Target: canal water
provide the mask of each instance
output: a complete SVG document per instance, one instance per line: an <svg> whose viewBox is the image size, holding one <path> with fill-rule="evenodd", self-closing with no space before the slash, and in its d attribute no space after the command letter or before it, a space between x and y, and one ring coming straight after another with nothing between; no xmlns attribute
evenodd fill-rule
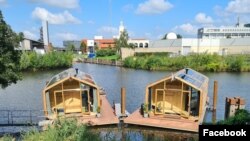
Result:
<svg viewBox="0 0 250 141"><path fill-rule="evenodd" d="M91 74L99 86L103 87L106 91L108 99L110 103L116 102L120 102L120 91L121 87L126 87L126 107L127 111L131 113L140 107L140 106L144 101L145 88L148 84L153 82L170 74L172 72L162 71L154 71L138 70L118 67L101 65L91 64L77 63L72 67L78 68L82 71ZM0 89L0 110L20 110L24 109L33 110L42 110L42 99L41 92L44 87L46 82L54 75L62 71L63 70L49 70L51 71L28 72L24 73L23 80L16 83L4 89ZM217 115L217 119L219 120L224 118L224 114L225 98L230 97L240 96L246 100L246 109L250 109L250 72L238 73L230 73L223 72L219 73L203 73L209 77L209 90L210 104L212 104L213 83L214 79L218 81L218 94ZM212 114L208 113L205 120L207 121L211 121L211 115Z"/></svg>

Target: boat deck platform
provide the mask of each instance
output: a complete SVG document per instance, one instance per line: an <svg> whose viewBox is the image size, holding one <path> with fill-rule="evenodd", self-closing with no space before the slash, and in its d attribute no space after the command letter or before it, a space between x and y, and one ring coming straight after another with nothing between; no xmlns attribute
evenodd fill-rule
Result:
<svg viewBox="0 0 250 141"><path fill-rule="evenodd" d="M101 116L99 117L93 116L95 115L91 116L84 116L80 117L79 121L82 123L84 123L91 126L102 125L107 125L118 124L119 122L119 120L115 114L114 110L108 101L106 97L106 95L100 95L100 96L102 103L100 112Z"/></svg>
<svg viewBox="0 0 250 141"><path fill-rule="evenodd" d="M124 123L129 124L142 126L146 126L153 127L169 129L185 131L190 132L194 132L198 133L198 131L199 123L188 119L180 118L180 119L172 117L157 116L153 116L146 118L143 117L140 112L140 109L138 109L128 117L124 119Z"/></svg>

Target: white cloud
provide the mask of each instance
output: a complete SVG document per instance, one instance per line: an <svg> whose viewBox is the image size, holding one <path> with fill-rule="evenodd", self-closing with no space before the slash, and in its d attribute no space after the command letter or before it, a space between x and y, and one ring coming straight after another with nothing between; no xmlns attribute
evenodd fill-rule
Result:
<svg viewBox="0 0 250 141"><path fill-rule="evenodd" d="M92 25L96 23L92 20L88 20L87 23Z"/></svg>
<svg viewBox="0 0 250 141"><path fill-rule="evenodd" d="M213 11L214 9L214 13L218 16L222 17L226 17L230 15L230 13L224 10L224 8L218 5L216 5L215 7L214 5Z"/></svg>
<svg viewBox="0 0 250 141"><path fill-rule="evenodd" d="M163 34L159 34L157 37L157 39L161 39L165 36Z"/></svg>
<svg viewBox="0 0 250 141"><path fill-rule="evenodd" d="M148 32L144 33L144 34L146 38L151 38L152 36L152 34Z"/></svg>
<svg viewBox="0 0 250 141"><path fill-rule="evenodd" d="M80 7L79 6L79 0L29 0L32 2L41 3L45 3L45 4L57 7L66 8L71 9Z"/></svg>
<svg viewBox="0 0 250 141"><path fill-rule="evenodd" d="M65 11L62 13L57 13L55 14L51 13L45 9L44 8L36 7L34 11L32 13L32 17L38 19L43 20L41 21L47 20L51 24L64 24L68 23L79 24L82 22L80 20L73 16L67 11Z"/></svg>
<svg viewBox="0 0 250 141"><path fill-rule="evenodd" d="M4 6L7 5L7 0L0 0L0 6Z"/></svg>
<svg viewBox="0 0 250 141"><path fill-rule="evenodd" d="M127 31L130 38L136 37L134 36L136 35L134 31L129 30Z"/></svg>
<svg viewBox="0 0 250 141"><path fill-rule="evenodd" d="M38 40L38 36L33 32L26 30L24 31L23 32L25 38L36 40L37 38Z"/></svg>
<svg viewBox="0 0 250 141"><path fill-rule="evenodd" d="M183 24L179 26L176 26L174 29L175 31L178 30L176 31L181 30L183 32L188 33L186 34L191 34L192 35L197 34L197 29L199 29L195 26L189 23L185 23L187 24Z"/></svg>
<svg viewBox="0 0 250 141"><path fill-rule="evenodd" d="M198 13L195 17L195 21L201 24L209 24L213 23L213 19L209 16L208 16L204 13Z"/></svg>
<svg viewBox="0 0 250 141"><path fill-rule="evenodd" d="M129 12L133 10L134 8L135 7L131 4L127 4L123 6L122 9L123 12Z"/></svg>
<svg viewBox="0 0 250 141"><path fill-rule="evenodd" d="M63 33L57 33L56 36L58 38L61 40L76 40L80 38L75 34L67 32Z"/></svg>
<svg viewBox="0 0 250 141"><path fill-rule="evenodd" d="M102 27L97 30L98 33L105 36L109 36L118 35L118 29L116 27L108 26L104 26Z"/></svg>
<svg viewBox="0 0 250 141"><path fill-rule="evenodd" d="M159 14L163 13L168 10L172 8L173 6L170 2L163 0L148 0L144 2L139 4L136 10L136 13L139 14Z"/></svg>
<svg viewBox="0 0 250 141"><path fill-rule="evenodd" d="M229 2L226 8L226 11L234 13L244 13L242 14L246 13L250 13L250 0L233 0Z"/></svg>

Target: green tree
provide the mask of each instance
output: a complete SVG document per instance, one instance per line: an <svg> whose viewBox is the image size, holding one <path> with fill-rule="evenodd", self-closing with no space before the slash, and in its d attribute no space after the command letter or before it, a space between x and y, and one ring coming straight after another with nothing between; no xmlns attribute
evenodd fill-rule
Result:
<svg viewBox="0 0 250 141"><path fill-rule="evenodd" d="M122 47L127 48L129 48L128 41L129 37L127 31L125 30L126 31L122 32L119 39L115 39L115 47L118 53L120 54L121 49Z"/></svg>
<svg viewBox="0 0 250 141"><path fill-rule="evenodd" d="M69 44L66 48L67 51L72 51L72 53L75 49L75 46L73 44Z"/></svg>
<svg viewBox="0 0 250 141"><path fill-rule="evenodd" d="M20 66L20 54L15 49L15 47L18 47L21 40L23 40L23 33L18 33L20 34L15 33L11 28L4 20L1 10L0 11L0 73L0 84L3 89L12 83L16 83L19 80L21 79Z"/></svg>
<svg viewBox="0 0 250 141"><path fill-rule="evenodd" d="M85 42L83 41L82 40L80 47L80 51L81 49L82 53L86 53L87 51L87 46Z"/></svg>
<svg viewBox="0 0 250 141"><path fill-rule="evenodd" d="M129 48L135 48L135 45L133 43L129 43Z"/></svg>
<svg viewBox="0 0 250 141"><path fill-rule="evenodd" d="M95 43L94 48L95 51L99 50L99 48L98 44L96 44Z"/></svg>
<svg viewBox="0 0 250 141"><path fill-rule="evenodd" d="M182 39L182 35L178 34L177 35L177 39Z"/></svg>

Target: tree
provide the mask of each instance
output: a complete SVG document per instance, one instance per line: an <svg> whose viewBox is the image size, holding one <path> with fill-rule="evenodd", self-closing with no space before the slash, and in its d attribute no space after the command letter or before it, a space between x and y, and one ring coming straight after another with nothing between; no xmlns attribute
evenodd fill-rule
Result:
<svg viewBox="0 0 250 141"><path fill-rule="evenodd" d="M128 42L129 37L127 31L126 30L122 32L119 38L120 39L115 39L115 47L118 53L120 53L122 47L127 48L129 47Z"/></svg>
<svg viewBox="0 0 250 141"><path fill-rule="evenodd" d="M129 48L130 48L134 49L135 47L136 46L132 43L129 43Z"/></svg>
<svg viewBox="0 0 250 141"><path fill-rule="evenodd" d="M75 46L73 44L69 44L66 48L67 51L72 51L72 53L75 49Z"/></svg>
<svg viewBox="0 0 250 141"><path fill-rule="evenodd" d="M16 82L21 79L20 66L20 55L18 51L14 49L16 48L14 47L18 47L21 40L22 42L23 38L23 33L18 33L20 34L15 33L11 28L4 20L1 10L0 11L0 84L3 89L12 83L16 83Z"/></svg>
<svg viewBox="0 0 250 141"><path fill-rule="evenodd" d="M83 41L82 40L80 47L80 49L82 52L83 53L87 52L87 46L85 42Z"/></svg>
<svg viewBox="0 0 250 141"><path fill-rule="evenodd" d="M182 39L182 35L178 34L177 35L177 39Z"/></svg>
<svg viewBox="0 0 250 141"><path fill-rule="evenodd" d="M95 43L94 48L95 51L99 49L99 47L97 43L96 45Z"/></svg>

